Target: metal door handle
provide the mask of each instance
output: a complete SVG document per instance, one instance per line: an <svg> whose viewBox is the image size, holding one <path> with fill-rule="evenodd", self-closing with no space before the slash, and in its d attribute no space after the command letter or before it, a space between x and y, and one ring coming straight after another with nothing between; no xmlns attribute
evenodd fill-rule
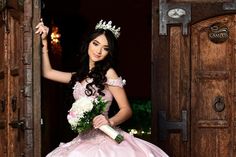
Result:
<svg viewBox="0 0 236 157"><path fill-rule="evenodd" d="M22 120L17 121L19 120L14 120L10 122L9 125L13 128L19 128L23 130L25 130L26 126L25 128L25 122L26 121Z"/></svg>
<svg viewBox="0 0 236 157"><path fill-rule="evenodd" d="M26 130L25 121L23 120L13 120L8 124L13 128L14 128L18 129L18 137L17 139L19 142L22 135L22 131Z"/></svg>
<svg viewBox="0 0 236 157"><path fill-rule="evenodd" d="M213 107L216 112L221 112L225 109L225 105L224 98L223 96L216 96L213 103Z"/></svg>

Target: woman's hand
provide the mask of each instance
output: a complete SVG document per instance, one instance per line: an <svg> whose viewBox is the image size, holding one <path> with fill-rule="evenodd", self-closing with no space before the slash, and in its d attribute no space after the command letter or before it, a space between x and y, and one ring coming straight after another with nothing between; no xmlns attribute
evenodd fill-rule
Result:
<svg viewBox="0 0 236 157"><path fill-rule="evenodd" d="M103 115L100 115L96 116L93 120L93 125L95 129L98 128L103 125L110 125L109 120Z"/></svg>
<svg viewBox="0 0 236 157"><path fill-rule="evenodd" d="M44 25L42 18L36 27L36 29L37 29L35 33L38 34L42 35L41 36L42 41L43 40L47 40L47 36L49 31L49 28L48 27Z"/></svg>

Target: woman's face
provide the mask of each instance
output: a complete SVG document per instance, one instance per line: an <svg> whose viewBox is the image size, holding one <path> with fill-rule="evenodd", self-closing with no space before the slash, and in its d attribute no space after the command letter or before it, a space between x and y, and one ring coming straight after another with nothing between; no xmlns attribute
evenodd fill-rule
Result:
<svg viewBox="0 0 236 157"><path fill-rule="evenodd" d="M95 62L103 60L108 54L109 52L108 53L109 48L108 46L108 42L104 34L103 34L101 35L100 35L94 39L89 43L88 50L89 60L91 65L93 66Z"/></svg>

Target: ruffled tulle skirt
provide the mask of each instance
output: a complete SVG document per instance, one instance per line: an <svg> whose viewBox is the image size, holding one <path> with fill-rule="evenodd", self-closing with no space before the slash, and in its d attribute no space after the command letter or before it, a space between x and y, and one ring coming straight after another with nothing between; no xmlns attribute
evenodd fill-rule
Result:
<svg viewBox="0 0 236 157"><path fill-rule="evenodd" d="M124 141L123 141L119 144L117 143L112 139L103 133L98 130L94 131L89 131L91 132L84 135L79 135L71 141L67 143L61 143L59 147L58 147L46 156L47 157L167 157L169 156L158 147L148 142L141 139L135 137L121 130L118 131L124 136Z"/></svg>

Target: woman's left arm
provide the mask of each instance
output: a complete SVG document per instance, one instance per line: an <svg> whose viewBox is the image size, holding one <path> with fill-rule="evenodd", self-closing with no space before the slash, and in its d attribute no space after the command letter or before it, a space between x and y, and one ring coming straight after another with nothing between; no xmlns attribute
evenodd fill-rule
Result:
<svg viewBox="0 0 236 157"><path fill-rule="evenodd" d="M124 89L124 88L119 87L115 86L108 86L109 91L111 92L115 99L119 107L119 110L113 117L109 118L109 121L111 126L115 126L120 124L124 122L132 116L132 110L129 103L126 93Z"/></svg>
<svg viewBox="0 0 236 157"><path fill-rule="evenodd" d="M132 110L129 103L126 93L123 87L115 86L111 85L107 85L108 90L110 91L117 103L119 107L119 111L112 117L108 119L106 119L106 117L102 115L100 115L96 116L93 120L93 124L95 128L98 128L103 125L108 124L112 126L115 126L120 124L124 122L132 116ZM117 79L118 77L118 76L113 68L112 70L112 68L108 70L106 77L109 79Z"/></svg>
<svg viewBox="0 0 236 157"><path fill-rule="evenodd" d="M124 122L132 116L132 110L129 103L125 90L123 87L108 85L107 89L111 92L119 107L119 110L113 117L109 118L109 122L111 126L115 126L120 124ZM106 77L109 79L117 79L118 77L117 73L116 72L113 68L110 68L107 72Z"/></svg>

